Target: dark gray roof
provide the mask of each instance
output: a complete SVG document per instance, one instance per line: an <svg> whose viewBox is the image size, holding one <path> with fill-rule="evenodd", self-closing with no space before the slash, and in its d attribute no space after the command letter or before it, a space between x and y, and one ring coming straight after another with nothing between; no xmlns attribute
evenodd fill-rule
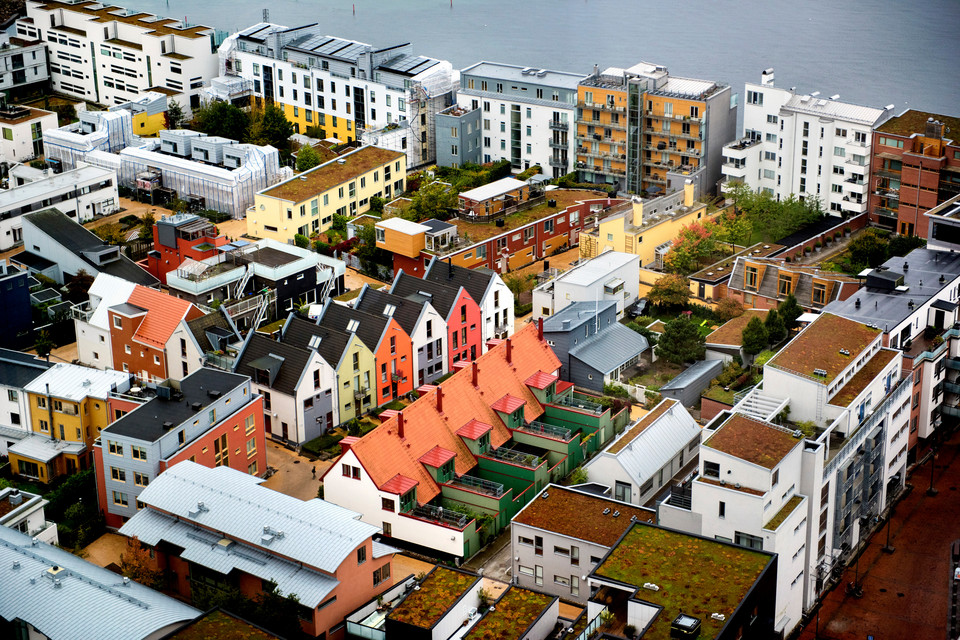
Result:
<svg viewBox="0 0 960 640"><path fill-rule="evenodd" d="M773 299L781 298L778 285L780 270L799 274L797 279L795 288L792 292L801 306L808 309L812 306L813 286L814 275L805 267L797 267L783 263L780 259L751 258L746 255L735 260L728 283L727 288L738 291L744 291L744 281L745 260L755 263L764 263L768 266L763 273L756 294L762 297ZM840 273L825 271L821 271L815 276L819 279L834 280L842 280L849 277ZM835 300L841 295L841 286L834 286L830 294L830 299ZM849 286L857 286L854 281Z"/></svg>
<svg viewBox="0 0 960 640"><path fill-rule="evenodd" d="M423 279L454 287L463 287L475 302L480 304L486 292L491 285L492 281L496 276L494 272L486 269L480 270L471 269L449 264L434 258L429 266Z"/></svg>
<svg viewBox="0 0 960 640"><path fill-rule="evenodd" d="M182 400L178 400L156 397L125 415L104 429L103 433L112 433L151 442L158 440L166 432L162 424L166 422L178 425L194 416L202 414L213 400L209 394L213 391L219 391L221 396L247 382L248 377L209 368L201 368L181 381ZM190 406L194 403L199 403L202 407L196 411Z"/></svg>
<svg viewBox="0 0 960 640"><path fill-rule="evenodd" d="M404 297L415 296L426 293L432 305L445 320L449 319L452 308L456 302L461 284L448 284L426 279L421 279L406 273L402 272L396 277L391 289L391 293Z"/></svg>
<svg viewBox="0 0 960 640"><path fill-rule="evenodd" d="M212 346L206 332L212 329L216 329L228 331L233 337L233 339L240 339L224 314L223 310L218 309L212 313L187 321L187 325L198 344L202 352L212 351Z"/></svg>
<svg viewBox="0 0 960 640"><path fill-rule="evenodd" d="M96 265L82 253L99 250L106 247L100 238L55 208L52 208L24 215L24 219L28 220L39 229L66 249L90 265L92 273L104 272L134 283L154 288L159 284L159 280L121 253L120 258L104 265Z"/></svg>
<svg viewBox="0 0 960 640"><path fill-rule="evenodd" d="M645 337L619 323L613 323L603 330L593 335L580 344L569 351L569 355L579 360L593 369L605 374L617 368L649 348L649 343Z"/></svg>
<svg viewBox="0 0 960 640"><path fill-rule="evenodd" d="M340 331L328 326L321 326L298 317L292 315L284 326L282 337L283 342L301 348L308 348L312 337L316 336L320 337L320 342L317 348L318 352L331 367L337 368L350 341L350 334Z"/></svg>
<svg viewBox="0 0 960 640"><path fill-rule="evenodd" d="M19 388L23 387L53 365L52 363L36 359L35 356L8 349L0 349L0 384L11 387Z"/></svg>
<svg viewBox="0 0 960 640"><path fill-rule="evenodd" d="M55 265L56 263L50 260L26 250L11 257L11 259L25 266L33 269L37 271L43 271Z"/></svg>
<svg viewBox="0 0 960 640"><path fill-rule="evenodd" d="M376 350L388 324L389 319L380 314L367 313L359 310L330 302L325 308L322 315L318 319L318 324L324 327L329 327L341 331L350 332L352 321L356 321L356 327L353 331L368 348L372 351Z"/></svg>
<svg viewBox="0 0 960 640"><path fill-rule="evenodd" d="M254 333L246 344L235 368L236 373L255 379L256 369L268 368L262 364L263 359L273 355L283 359L278 362L278 369L270 387L280 393L291 395L295 395L297 385L310 359L310 353L307 349L274 340L263 334Z"/></svg>
<svg viewBox="0 0 960 640"><path fill-rule="evenodd" d="M954 311L958 306L958 302L953 302L946 300L941 300L934 301L931 306L937 309L948 311Z"/></svg>
<svg viewBox="0 0 960 640"><path fill-rule="evenodd" d="M706 360L696 362L687 368L678 375L661 387L661 391L666 390L683 389L692 384L711 380L721 373L723 364L723 360Z"/></svg>
<svg viewBox="0 0 960 640"><path fill-rule="evenodd" d="M433 234L441 231L445 231L450 229L457 228L454 224L431 218L418 223L428 227Z"/></svg>
<svg viewBox="0 0 960 640"><path fill-rule="evenodd" d="M554 332L569 332L588 322L593 322L598 315L609 308L616 306L616 301L609 300L595 302L591 301L581 301L573 302L554 314L543 319L543 328L545 333ZM571 321L569 328L564 328L562 323L567 320Z"/></svg>
<svg viewBox="0 0 960 640"><path fill-rule="evenodd" d="M146 314L147 310L136 305L124 302L120 304L114 305L109 309L128 316L134 316Z"/></svg>
<svg viewBox="0 0 960 640"><path fill-rule="evenodd" d="M392 305L396 308L392 315L408 335L413 333L415 325L421 314L424 306L424 302L405 298L379 290L367 287L356 300L355 307L361 311L373 314L383 314L386 305Z"/></svg>

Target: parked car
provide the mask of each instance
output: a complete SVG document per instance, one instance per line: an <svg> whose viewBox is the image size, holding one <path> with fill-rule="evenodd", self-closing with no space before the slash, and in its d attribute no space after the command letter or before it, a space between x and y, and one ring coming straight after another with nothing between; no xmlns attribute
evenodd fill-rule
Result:
<svg viewBox="0 0 960 640"><path fill-rule="evenodd" d="M646 298L641 298L628 309L628 315L632 318L637 318L646 314L649 308L649 300Z"/></svg>

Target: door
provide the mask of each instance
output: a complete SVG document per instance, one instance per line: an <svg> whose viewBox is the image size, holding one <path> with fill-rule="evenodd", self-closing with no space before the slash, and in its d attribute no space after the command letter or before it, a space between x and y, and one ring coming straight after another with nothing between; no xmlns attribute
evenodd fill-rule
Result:
<svg viewBox="0 0 960 640"><path fill-rule="evenodd" d="M937 309L939 310L935 310L934 323L935 328L939 330L943 329L944 327L945 311Z"/></svg>
<svg viewBox="0 0 960 640"><path fill-rule="evenodd" d="M282 429L282 436L284 440L288 440L288 424L284 422L281 423Z"/></svg>
<svg viewBox="0 0 960 640"><path fill-rule="evenodd" d="M618 481L617 480L615 487L615 499L624 502L631 502L631 485Z"/></svg>

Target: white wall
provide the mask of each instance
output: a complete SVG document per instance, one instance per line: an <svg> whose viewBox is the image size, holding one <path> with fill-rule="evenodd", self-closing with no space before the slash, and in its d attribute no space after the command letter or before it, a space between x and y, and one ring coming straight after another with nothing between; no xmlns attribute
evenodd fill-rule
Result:
<svg viewBox="0 0 960 640"><path fill-rule="evenodd" d="M434 349L434 361L442 366L441 373L432 375L433 379L447 373L449 369L449 358L447 357L448 339L447 323L431 304L426 303L411 336L414 362L411 367L414 374L414 389L419 387L426 382L420 378L420 373L418 357L418 350L432 342L440 341L443 356L438 359ZM427 337L427 321L431 322L431 337Z"/></svg>
<svg viewBox="0 0 960 640"><path fill-rule="evenodd" d="M78 319L74 319L79 362L85 365L102 370L113 368L112 349L109 330L99 328Z"/></svg>
<svg viewBox="0 0 960 640"><path fill-rule="evenodd" d="M514 295L506 285L499 275L495 275L492 282L480 304L482 314L484 319L483 324L483 350L487 351L486 342L495 337L495 329L498 324L504 324L504 313L506 317L506 334L510 337L514 332L515 321L514 312ZM497 304L493 304L496 297Z"/></svg>
<svg viewBox="0 0 960 640"><path fill-rule="evenodd" d="M203 366L204 355L195 341L191 332L187 326L185 321L181 321L167 342L164 348L167 365L167 373L168 377L179 380L195 372ZM186 356L181 356L181 339L186 342ZM184 375L182 365L186 361L188 374Z"/></svg>
<svg viewBox="0 0 960 640"><path fill-rule="evenodd" d="M479 580L476 584L463 594L459 601L450 608L447 613L433 628L431 632L431 640L446 640L462 627L463 623L468 617L468 611L472 608L479 608L480 603L478 592L483 586L483 581Z"/></svg>
<svg viewBox="0 0 960 640"><path fill-rule="evenodd" d="M42 130L55 129L58 125L58 119L56 113L49 113L36 118L14 124L1 124L2 129L11 131L12 139L8 140L4 136L0 136L0 155L3 161L10 163L27 161L35 158L31 128L32 124L39 122Z"/></svg>

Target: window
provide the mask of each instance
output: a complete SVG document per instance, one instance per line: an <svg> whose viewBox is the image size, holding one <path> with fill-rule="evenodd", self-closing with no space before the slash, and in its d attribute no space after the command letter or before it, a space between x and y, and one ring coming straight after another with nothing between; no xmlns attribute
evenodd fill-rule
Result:
<svg viewBox="0 0 960 640"><path fill-rule="evenodd" d="M142 447L134 445L131 445L131 451L133 459L144 461L147 461L147 456L146 449Z"/></svg>
<svg viewBox="0 0 960 640"><path fill-rule="evenodd" d="M768 142L776 143L777 141L777 134L767 133L764 139Z"/></svg>
<svg viewBox="0 0 960 640"><path fill-rule="evenodd" d="M768 114L767 117L767 122L771 124L777 124L778 122L778 115Z"/></svg>
<svg viewBox="0 0 960 640"><path fill-rule="evenodd" d="M373 585L376 586L382 582L390 577L390 564L386 564L373 572Z"/></svg>
<svg viewBox="0 0 960 640"><path fill-rule="evenodd" d="M845 150L844 148L839 146L835 146L834 149L834 156L839 157L845 157Z"/></svg>
<svg viewBox="0 0 960 640"><path fill-rule="evenodd" d="M744 288L751 290L756 291L758 286L758 268L753 266L748 265L745 269L744 282Z"/></svg>
<svg viewBox="0 0 960 640"><path fill-rule="evenodd" d="M901 139L892 138L880 136L878 139L878 144L880 145L893 147L902 149L904 145L904 141Z"/></svg>
<svg viewBox="0 0 960 640"><path fill-rule="evenodd" d="M108 441L108 451L110 454L122 456L124 455L123 449L123 445L115 441Z"/></svg>
<svg viewBox="0 0 960 640"><path fill-rule="evenodd" d="M392 499L382 498L381 501L382 510L386 511L395 512L395 501Z"/></svg>
<svg viewBox="0 0 960 640"><path fill-rule="evenodd" d="M255 418L252 414L245 419L245 434L249 435L254 432L255 426Z"/></svg>
<svg viewBox="0 0 960 640"><path fill-rule="evenodd" d="M113 499L113 503L116 505L125 507L128 506L128 499L126 494L121 492L114 491L112 493Z"/></svg>
<svg viewBox="0 0 960 640"><path fill-rule="evenodd" d="M539 586L543 586L543 568L539 565L535 565L535 584Z"/></svg>
<svg viewBox="0 0 960 640"><path fill-rule="evenodd" d="M703 466L703 473L704 477L715 478L720 478L720 468L719 463L704 461Z"/></svg>
<svg viewBox="0 0 960 640"><path fill-rule="evenodd" d="M792 286L792 277L788 274L780 274L778 278L778 296L786 296L790 294Z"/></svg>
<svg viewBox="0 0 960 640"><path fill-rule="evenodd" d="M249 457L256 454L257 450L256 442L256 438L252 438L247 441L246 447L247 451L247 456Z"/></svg>
<svg viewBox="0 0 960 640"><path fill-rule="evenodd" d="M122 319L118 316L114 316L113 320L113 324L114 328L122 329Z"/></svg>
<svg viewBox="0 0 960 640"><path fill-rule="evenodd" d="M763 550L763 543L762 538L741 532L736 531L734 540L735 544L756 550Z"/></svg>
<svg viewBox="0 0 960 640"><path fill-rule="evenodd" d="M363 546L357 549L357 563L358 565L362 564L366 562L366 548L367 547Z"/></svg>
<svg viewBox="0 0 960 640"><path fill-rule="evenodd" d="M136 486L145 487L149 485L149 479L148 475L138 472L134 472L134 477Z"/></svg>
<svg viewBox="0 0 960 640"><path fill-rule="evenodd" d="M746 103L752 105L763 106L763 95L761 92L753 91L746 91Z"/></svg>
<svg viewBox="0 0 960 640"><path fill-rule="evenodd" d="M214 440L215 459L215 466L229 466L229 452L226 433L217 438Z"/></svg>
<svg viewBox="0 0 960 640"><path fill-rule="evenodd" d="M721 518L725 518L725 502L721 501L719 501L718 512L718 517Z"/></svg>
<svg viewBox="0 0 960 640"><path fill-rule="evenodd" d="M536 541L534 545L535 549L535 555L542 556L543 554L543 538L540 536L535 536L534 540Z"/></svg>
<svg viewBox="0 0 960 640"><path fill-rule="evenodd" d="M125 470L120 468L111 467L111 478L118 482L126 482Z"/></svg>
<svg viewBox="0 0 960 640"><path fill-rule="evenodd" d="M822 306L826 304L826 285L822 283L814 283L813 286L812 301L815 306Z"/></svg>
<svg viewBox="0 0 960 640"><path fill-rule="evenodd" d="M523 575L534 576L534 568L522 565L518 565L518 572Z"/></svg>

